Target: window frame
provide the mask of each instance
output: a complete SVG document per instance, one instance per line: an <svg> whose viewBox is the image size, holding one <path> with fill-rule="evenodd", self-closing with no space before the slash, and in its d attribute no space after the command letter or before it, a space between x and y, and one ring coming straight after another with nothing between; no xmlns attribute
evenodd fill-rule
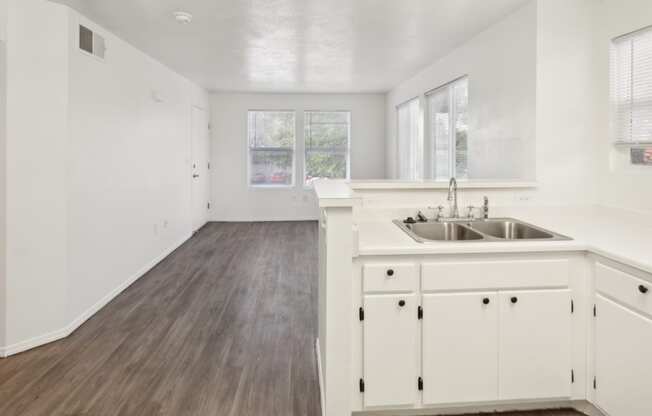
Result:
<svg viewBox="0 0 652 416"><path fill-rule="evenodd" d="M448 155L448 174L449 178L457 178L457 130L456 126L458 109L455 99L454 87L462 82L466 82L467 94L467 112L470 101L469 86L469 74L465 74L434 88L424 92L425 104L424 118L426 119L426 128L424 129L427 134L428 139L426 141L428 145L426 158L429 170L429 175L433 180L442 182L446 180L437 179L437 170L435 152L436 148L436 144L433 137L433 126L431 114L431 101L430 96L434 95L442 91L446 90L448 94L448 101L450 112L449 123L448 146L449 150ZM467 170L468 168L468 145L469 141L467 132ZM470 180L467 174L467 178L460 178L460 180Z"/></svg>
<svg viewBox="0 0 652 416"><path fill-rule="evenodd" d="M303 110L303 127L302 131L303 141L303 164L303 169L301 173L303 187L310 190L313 186L312 183L308 183L306 180L307 164L308 141L305 133L308 126L312 124L307 122L307 115L310 113L347 113L347 143L345 151L346 151L346 173L345 178L333 178L333 180L345 180L349 181L351 178L351 152L352 130L352 110ZM339 153L339 151L320 149L319 151ZM316 123L319 124L335 124L333 123Z"/></svg>
<svg viewBox="0 0 652 416"><path fill-rule="evenodd" d="M296 159L298 138L297 137L297 114L296 110L280 109L249 109L246 113L246 138L245 142L246 148L247 167L246 180L248 188L261 189L289 189L296 187L296 168L297 164ZM292 148L286 147L252 148L250 141L250 127L249 118L251 113L260 113L258 112L281 113L291 113L294 119L293 128L293 135L294 137ZM288 184L260 184L252 183L252 149L255 153L256 150L266 151L290 150L292 155L291 182Z"/></svg>
<svg viewBox="0 0 652 416"><path fill-rule="evenodd" d="M652 36L652 26L647 26L640 29L613 38L610 43L609 70L610 117L610 134L613 144L618 147L636 147L641 145L652 146L652 132L645 138L635 138L634 120L633 113L640 100L636 100L634 88L636 71L634 65L635 57L634 55L635 49L633 44L637 37L642 36ZM623 76L630 79L629 101L625 104L625 101L621 102L621 95L622 91L619 87ZM627 48L631 57L630 68L623 68L618 65L622 62L617 58L621 48ZM624 113L630 113L629 127L619 124ZM627 135L621 134L626 131L630 133ZM649 57L652 58L652 52Z"/></svg>

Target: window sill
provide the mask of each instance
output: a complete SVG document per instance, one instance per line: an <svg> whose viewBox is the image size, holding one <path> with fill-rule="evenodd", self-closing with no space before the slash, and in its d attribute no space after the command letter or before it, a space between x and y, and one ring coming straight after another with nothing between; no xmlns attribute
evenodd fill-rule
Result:
<svg viewBox="0 0 652 416"><path fill-rule="evenodd" d="M652 141L648 140L649 141L617 141L613 143L615 147L620 148L635 148L648 147L652 147Z"/></svg>

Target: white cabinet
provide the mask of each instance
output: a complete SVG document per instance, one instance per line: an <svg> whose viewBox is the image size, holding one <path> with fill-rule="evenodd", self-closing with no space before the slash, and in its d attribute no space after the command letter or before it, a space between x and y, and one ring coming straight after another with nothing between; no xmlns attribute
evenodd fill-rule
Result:
<svg viewBox="0 0 652 416"><path fill-rule="evenodd" d="M417 400L418 362L417 335L417 300L415 294L395 295L364 295L363 340L363 386L365 407L402 406L416 405Z"/></svg>
<svg viewBox="0 0 652 416"><path fill-rule="evenodd" d="M571 396L571 308L570 290L542 290L502 292L499 297L500 319L499 354L499 400L535 399L544 398L566 398Z"/></svg>
<svg viewBox="0 0 652 416"><path fill-rule="evenodd" d="M597 405L611 416L652 416L652 401L650 395L652 391L652 329L652 320L645 317L598 294L596 301L597 311L595 339L595 359L596 387L595 397ZM636 296L636 287L632 287L632 296Z"/></svg>
<svg viewBox="0 0 652 416"><path fill-rule="evenodd" d="M423 377L425 381L423 392L423 405L450 403L461 403L497 400L498 396L498 314L497 293L469 293L429 294L423 296L423 326L422 330L423 356Z"/></svg>

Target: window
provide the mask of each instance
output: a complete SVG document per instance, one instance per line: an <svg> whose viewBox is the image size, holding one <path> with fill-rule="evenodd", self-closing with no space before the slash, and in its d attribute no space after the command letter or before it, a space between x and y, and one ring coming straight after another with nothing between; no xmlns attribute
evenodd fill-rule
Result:
<svg viewBox="0 0 652 416"><path fill-rule="evenodd" d="M431 149L432 177L437 180L445 180L451 177L462 179L468 179L468 78L464 77L436 89L426 94L428 106L430 133L429 137Z"/></svg>
<svg viewBox="0 0 652 416"><path fill-rule="evenodd" d="M642 30L614 39L612 43L611 56L611 90L613 111L612 118L612 131L617 142L652 142L652 28Z"/></svg>
<svg viewBox="0 0 652 416"><path fill-rule="evenodd" d="M306 111L304 115L305 149L305 184L309 185L316 179L350 179L350 111Z"/></svg>
<svg viewBox="0 0 652 416"><path fill-rule="evenodd" d="M295 146L295 113L291 111L248 111L249 171L249 183L253 186L291 186L295 183L293 173L295 164L294 160Z"/></svg>
<svg viewBox="0 0 652 416"><path fill-rule="evenodd" d="M419 123L420 117L419 98L415 98L397 106L397 130L398 178L404 180L417 180L423 178L423 147L421 137L419 133Z"/></svg>

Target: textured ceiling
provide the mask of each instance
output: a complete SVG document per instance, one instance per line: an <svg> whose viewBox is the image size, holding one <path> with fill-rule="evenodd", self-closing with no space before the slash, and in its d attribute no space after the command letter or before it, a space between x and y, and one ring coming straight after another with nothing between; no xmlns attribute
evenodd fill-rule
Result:
<svg viewBox="0 0 652 416"><path fill-rule="evenodd" d="M290 92L384 92L417 72L458 45L525 4L526 0L215 0L55 0L71 6L168 66L210 90ZM193 23L180 26L171 15L178 9L194 14Z"/></svg>

